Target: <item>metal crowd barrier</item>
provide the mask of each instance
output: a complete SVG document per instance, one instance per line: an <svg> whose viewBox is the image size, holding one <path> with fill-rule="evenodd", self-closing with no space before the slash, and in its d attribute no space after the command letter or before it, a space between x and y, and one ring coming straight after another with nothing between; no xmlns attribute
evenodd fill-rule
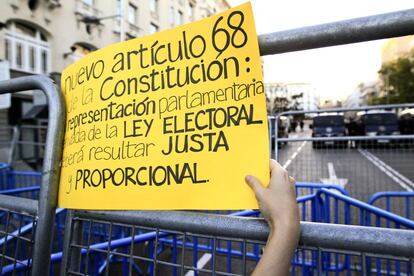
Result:
<svg viewBox="0 0 414 276"><path fill-rule="evenodd" d="M26 189L36 187L40 190L40 186L42 182L42 173L38 172L34 172L16 171L8 164L4 163L0 163L0 193L4 193L4 190L14 190L13 194L21 194L29 191ZM38 199L38 193L35 193L29 198L34 199Z"/></svg>
<svg viewBox="0 0 414 276"><path fill-rule="evenodd" d="M4 148L8 151L7 156L7 160L0 160L9 164L11 164L12 163L15 155L16 145L19 135L19 131L18 127L0 126L0 132L2 133L2 137L0 139L0 148Z"/></svg>
<svg viewBox="0 0 414 276"><path fill-rule="evenodd" d="M80 271L89 274L96 275L100 274L110 266L122 263L124 274L129 271L129 259L111 254L108 261L102 252L103 248L108 247L108 240L112 239L111 246L112 250L130 252L129 246L133 243L135 248L146 248L145 256L138 256L152 261L147 267L140 264L132 263L132 270L141 274L145 271L152 275L154 271L154 258L165 256L165 252L171 251L171 260L175 265L172 270L173 274L177 274L177 259L183 247L192 253L192 260L187 260L191 266L197 267L198 255L214 250L225 265L221 266L226 269L227 273L237 272L238 265L234 263L243 258L244 253L252 268L260 258L260 243L253 243L244 251L225 239L220 239L214 249L211 241L207 242L201 237L195 235L189 240L177 240L175 233L164 232L160 235L158 249L154 251L154 239L156 235L142 229L137 231L132 241L130 227L122 224L109 226L106 222L94 221L85 221L80 234L84 242L92 251L87 255L88 250L81 249L80 254L83 258L90 256L94 261L85 265L85 263L80 266ZM414 222L365 203L346 196L347 192L342 187L335 185L324 185L309 183L297 183L297 191L312 188L312 193L298 198L302 221L322 222L363 225L367 226L371 225L370 217L374 215L377 227L379 219L386 222L390 228L393 224L403 228L414 229ZM321 256L323 265L322 271L341 272L355 270L351 265L357 262L347 255L323 252ZM292 267L294 272L301 271L306 275L317 269L316 255L319 254L314 250L299 249L295 256ZM51 262L59 264L62 260L62 242L63 230L66 226L65 221L66 209L57 209L56 214L54 252L51 257ZM2 269L3 274L27 271L27 267L22 264L26 264L30 261L20 254L21 259L17 266L7 265ZM382 263L397 264L404 271L410 271L409 264L399 259L382 261L377 258L370 260L376 263L376 267L381 268ZM14 231L13 235L30 233L33 228L33 223L26 221L26 225ZM258 211L249 210L228 214L232 216L250 217L259 215ZM13 236L6 241L4 239L0 240L0 248L5 242L11 244L14 240ZM12 194L21 189L0 191L0 194ZM28 252L28 247L21 246L21 252ZM351 221L353 217L360 218L359 222ZM387 267L384 271L391 273L391 269ZM37 188L33 186L30 190Z"/></svg>
<svg viewBox="0 0 414 276"><path fill-rule="evenodd" d="M51 248L52 248L55 211L57 200L58 183L60 171L59 163L60 164L65 118L65 108L62 97L57 91L53 82L48 78L40 76L30 76L0 82L0 94L16 92L35 89L43 91L46 95L48 99L49 117L49 126L46 141L46 145L49 151L45 151L39 201L5 195L0 195L0 210L5 220L5 222L0 229L0 238L5 240L0 251L0 267L2 268L8 265L16 266L20 264L21 254L25 255L30 261L25 264L29 268L27 273L34 275L48 275L49 271ZM21 235L21 230L27 220L31 221L35 227L33 227L30 235ZM23 244L27 245L30 250L26 252L19 252L19 247ZM15 243L6 243L9 238L17 239ZM16 236L13 228L19 229ZM8 246L15 246L9 249Z"/></svg>
<svg viewBox="0 0 414 276"><path fill-rule="evenodd" d="M0 209L6 213L5 227L0 228L0 238L4 238L0 259L1 273L23 271L35 275L48 275L53 269L49 263L61 260L60 275L86 275L102 273L122 272L128 275L135 271L159 275L196 275L203 273L218 275L245 275L251 272L259 258L268 235L268 226L262 218L247 218L195 212L151 211L96 212L68 210L64 227L63 252L51 255L53 226L55 217L56 197L64 120L64 108L62 100L51 82L44 78L29 77L0 83L0 93L12 92L30 89L42 89L49 97L49 125L43 171L43 175L39 201L0 195ZM373 273L378 274L410 275L414 270L414 231L373 227L302 222L300 244L293 262L292 274L327 274L331 271L338 273L343 271L365 275ZM261 54L266 55L414 34L414 9L399 12L356 19L259 36ZM320 205L320 200L337 199L347 205L357 204L337 190L327 189L316 189L313 194L302 195L303 202L313 202ZM31 247L25 256L19 255L18 246L7 255L7 241L10 237ZM32 222L31 235L22 235L22 224L11 220L14 215L28 217ZM100 229L105 229L102 243L93 243L94 233ZM398 218L400 226L409 225L410 221L405 218ZM10 224L17 225L17 231L8 231ZM388 211L379 215L391 219ZM320 212L323 217L314 219L328 218L327 213ZM307 209L301 214L307 216ZM28 267L32 270L19 270Z"/></svg>
<svg viewBox="0 0 414 276"><path fill-rule="evenodd" d="M301 116L306 122L304 131L290 133L290 137L286 138L274 137L276 145L284 144L280 146L275 146L272 150L272 156L288 169L290 174L298 181L314 183L324 183L337 184L343 187L349 187L349 195L365 202L375 193L383 191L399 191L414 192L414 174L412 157L414 153L414 135L388 134L383 134L371 136L354 136L342 133L315 133L320 137L314 136L314 130L309 129L309 125L314 123L312 117L321 114L346 114L350 112L377 110L395 110L414 107L414 103L411 104L402 104L371 106L356 108L338 108L313 111L295 111L283 112L275 116L274 124L268 126L272 129L278 129L278 117L283 116ZM393 210L397 212L405 207L402 202L397 203L394 199ZM410 203L408 212L414 213L414 205ZM386 209L385 201L381 201L379 207ZM319 129L330 128L326 126ZM343 128L347 127L344 123Z"/></svg>
<svg viewBox="0 0 414 276"><path fill-rule="evenodd" d="M35 166L42 163L45 149L45 142L46 138L45 135L47 132L48 127L44 125L18 125L19 134L19 138L16 143L16 159L35 165Z"/></svg>
<svg viewBox="0 0 414 276"><path fill-rule="evenodd" d="M414 220L414 208L413 210L414 202L414 192L397 192L390 191L386 192L379 192L372 195L367 203L372 205L377 206L383 201L381 206L385 206L385 210L399 215L404 217L408 219ZM403 206L403 208L400 207Z"/></svg>

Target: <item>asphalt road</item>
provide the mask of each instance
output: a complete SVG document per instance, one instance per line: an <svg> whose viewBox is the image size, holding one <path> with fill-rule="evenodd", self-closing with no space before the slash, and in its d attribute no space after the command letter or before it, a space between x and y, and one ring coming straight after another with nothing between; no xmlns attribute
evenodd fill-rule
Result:
<svg viewBox="0 0 414 276"><path fill-rule="evenodd" d="M279 148L279 162L287 168L290 174L299 182L322 183L337 184L344 187L352 198L367 202L374 193L385 191L414 191L414 147L407 148L403 147L393 147L353 148L349 147L345 149L334 147L329 147L318 149L313 149L311 141L303 141L293 142L293 141ZM406 202L403 200L390 201L390 207L392 211L402 215L406 214ZM303 132L298 132L290 134L290 138L302 138L311 136L310 129ZM376 205L385 209L386 205L385 200L379 200ZM411 214L414 214L414 202L411 202ZM299 194L306 194L307 191L300 191Z"/></svg>

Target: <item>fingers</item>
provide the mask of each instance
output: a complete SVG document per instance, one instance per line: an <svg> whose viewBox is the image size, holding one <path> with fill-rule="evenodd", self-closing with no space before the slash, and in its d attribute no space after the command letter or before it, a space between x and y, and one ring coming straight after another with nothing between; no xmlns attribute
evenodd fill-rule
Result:
<svg viewBox="0 0 414 276"><path fill-rule="evenodd" d="M272 159L270 159L270 169L272 177L274 175L282 176L286 174L287 176L287 172L286 169L281 166L278 162Z"/></svg>
<svg viewBox="0 0 414 276"><path fill-rule="evenodd" d="M276 160L272 159L271 158L269 163L270 169L270 171L272 171L278 167L279 166L280 166L278 162Z"/></svg>
<svg viewBox="0 0 414 276"><path fill-rule="evenodd" d="M271 178L269 187L270 189L275 188L280 185L284 186L283 185L283 183L288 183L289 181L289 177L286 169L281 166L278 162L272 159L270 161Z"/></svg>
<svg viewBox="0 0 414 276"><path fill-rule="evenodd" d="M264 192L264 189L261 183L256 177L249 175L245 177L245 180L246 182L254 192L257 198L259 198L261 197L263 192Z"/></svg>

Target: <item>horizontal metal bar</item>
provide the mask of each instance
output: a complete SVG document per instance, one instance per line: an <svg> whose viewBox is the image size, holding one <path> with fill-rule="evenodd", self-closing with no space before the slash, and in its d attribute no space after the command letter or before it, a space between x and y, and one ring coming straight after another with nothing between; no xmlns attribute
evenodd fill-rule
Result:
<svg viewBox="0 0 414 276"><path fill-rule="evenodd" d="M377 110L388 109L396 109L403 108L405 109L410 108L414 108L414 103L408 103L404 104L398 104L380 105L364 106L352 108L331 108L314 110L304 111L305 110L290 111L282 112L273 117L276 117L290 115L309 114L330 113L341 113L359 111Z"/></svg>
<svg viewBox="0 0 414 276"><path fill-rule="evenodd" d="M396 214L390 212L375 206L368 204L364 202L348 196L343 195L334 191L328 189L322 188L316 192L317 196L320 197L323 195L327 195L331 198L339 199L341 202L348 203L359 208L369 212L373 214L377 217L381 217L389 220L399 224L400 228L402 226L410 229L414 229L414 221ZM413 232L414 235L414 231Z"/></svg>
<svg viewBox="0 0 414 276"><path fill-rule="evenodd" d="M379 200L378 199L390 197L397 198L395 197L402 198L412 198L414 202L414 192L402 191L387 191L383 192L379 192L372 194L367 203L373 205L375 201Z"/></svg>
<svg viewBox="0 0 414 276"><path fill-rule="evenodd" d="M40 190L40 186L32 186L28 187L18 188L12 189L0 190L0 194L7 195L13 195L21 193L29 192L38 191Z"/></svg>
<svg viewBox="0 0 414 276"><path fill-rule="evenodd" d="M43 142L24 141L16 141L16 144L25 145L41 146L45 146L47 144Z"/></svg>
<svg viewBox="0 0 414 276"><path fill-rule="evenodd" d="M277 138L277 142L291 142L312 141L363 141L390 140L410 140L414 139L414 135L380 135L376 136L346 136L324 137L308 137L286 138Z"/></svg>
<svg viewBox="0 0 414 276"><path fill-rule="evenodd" d="M174 211L151 211L103 212L75 211L75 217L86 219L91 219L100 220L137 225L147 227L157 227L163 230L190 232L196 234L263 241L267 240L269 231L267 223L263 219L257 218L248 218L188 212ZM350 250L350 251L389 255L405 257L414 257L414 231L368 227L304 222L301 222L301 232L300 245L307 246L322 247L326 249L337 250Z"/></svg>
<svg viewBox="0 0 414 276"><path fill-rule="evenodd" d="M48 127L43 125L20 125L17 127L28 129L36 129L34 130L42 129L47 130Z"/></svg>
<svg viewBox="0 0 414 276"><path fill-rule="evenodd" d="M42 173L40 172L32 171L34 172L26 171L11 171L10 170L9 175L18 176L24 176L37 177L41 177Z"/></svg>
<svg viewBox="0 0 414 276"><path fill-rule="evenodd" d="M324 47L354 43L366 41L396 37L414 34L414 9L400 11L358 18L330 23L289 30L267 34L259 35L259 44L260 52L262 56Z"/></svg>
<svg viewBox="0 0 414 276"><path fill-rule="evenodd" d="M29 215L37 216L38 212L38 201L36 200L29 199L12 196L0 194L0 209L14 211L12 212L31 214Z"/></svg>
<svg viewBox="0 0 414 276"><path fill-rule="evenodd" d="M414 231L410 230L406 230L382 228L333 224L301 222L301 235L300 244L304 246L319 247L327 249L371 253L373 254L397 256L410 258L414 257Z"/></svg>

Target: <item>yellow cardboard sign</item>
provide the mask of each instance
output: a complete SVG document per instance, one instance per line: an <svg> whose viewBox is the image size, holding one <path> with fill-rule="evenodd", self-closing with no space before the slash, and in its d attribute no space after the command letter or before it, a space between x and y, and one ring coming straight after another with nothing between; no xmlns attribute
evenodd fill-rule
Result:
<svg viewBox="0 0 414 276"><path fill-rule="evenodd" d="M241 209L258 207L253 193L243 179L248 174L256 175L266 184L269 179L269 148L265 96L257 38L250 2L217 15L189 24L148 36L114 44L94 52L64 70L61 80L61 88L66 101L67 115L58 205L65 208L90 209Z"/></svg>

